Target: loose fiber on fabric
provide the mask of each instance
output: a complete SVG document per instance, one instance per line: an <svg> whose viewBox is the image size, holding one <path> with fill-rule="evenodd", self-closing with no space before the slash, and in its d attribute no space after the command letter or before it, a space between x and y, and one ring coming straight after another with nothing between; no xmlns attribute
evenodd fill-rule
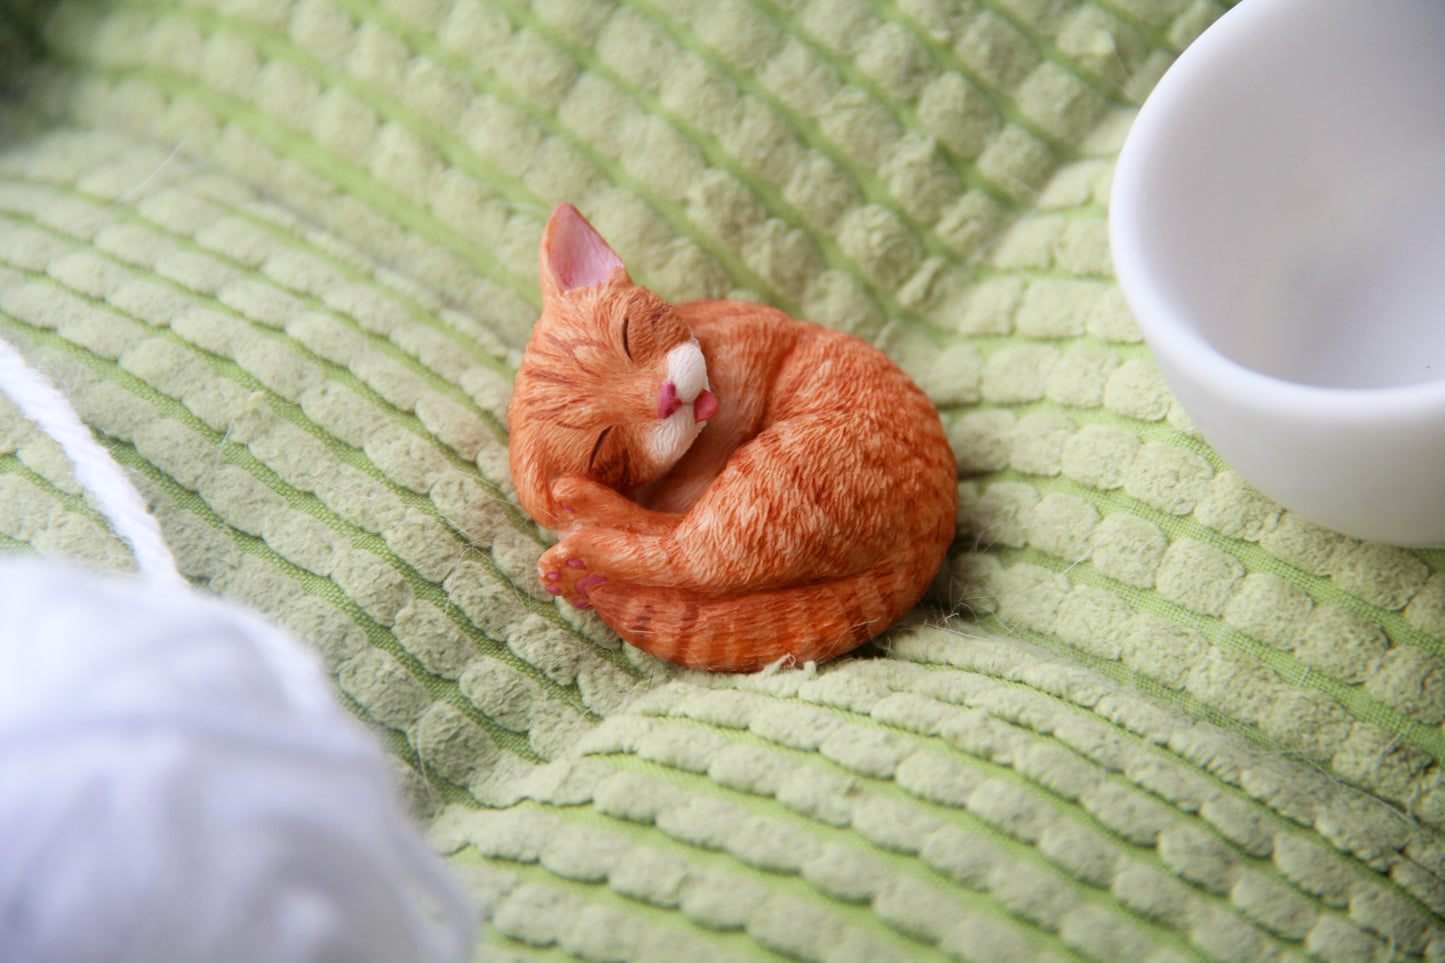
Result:
<svg viewBox="0 0 1445 963"><path fill-rule="evenodd" d="M1175 56L1227 8L1213 0L413 0L64 0L27 37L37 60L8 104L0 151L0 331L63 392L150 503L181 572L194 583L268 613L320 650L349 708L386 735L437 846L496 913L478 954L489 960L1349 960L1445 958L1445 556L1360 542L1311 525L1255 493L1207 444L1169 393L1113 281L1105 224L1114 160L1139 104ZM564 199L579 207L645 283L666 297L747 296L870 339L899 361L939 405L961 472L958 538L926 604L872 649L835 665L733 679L684 673L623 646L592 616L559 606L536 585L534 566L547 541L509 498L505 420L510 381L538 308L535 248L548 210ZM51 444L8 408L0 418L0 541L121 569L130 557L86 502Z"/></svg>

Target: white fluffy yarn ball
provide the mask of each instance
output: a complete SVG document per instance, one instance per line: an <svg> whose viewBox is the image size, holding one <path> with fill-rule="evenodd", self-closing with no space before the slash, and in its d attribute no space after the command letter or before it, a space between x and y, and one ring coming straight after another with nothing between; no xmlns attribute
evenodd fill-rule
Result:
<svg viewBox="0 0 1445 963"><path fill-rule="evenodd" d="M118 963L122 961L236 963L458 961L470 958L475 925L473 907L400 810L381 750L370 735L335 703L315 659L276 628L219 601L186 591L96 577L33 561L0 563L0 956L11 963Z"/></svg>

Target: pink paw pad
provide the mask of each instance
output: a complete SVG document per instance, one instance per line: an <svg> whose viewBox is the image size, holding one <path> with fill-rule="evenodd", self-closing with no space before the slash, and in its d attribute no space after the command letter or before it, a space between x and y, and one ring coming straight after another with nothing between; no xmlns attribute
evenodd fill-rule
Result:
<svg viewBox="0 0 1445 963"><path fill-rule="evenodd" d="M576 582L576 589L579 594L577 598L571 600L571 604L578 609L584 609L592 607L592 603L587 597L587 593L596 586L606 583L607 579L599 575L593 574L582 577Z"/></svg>
<svg viewBox="0 0 1445 963"><path fill-rule="evenodd" d="M588 598L589 591L608 580L601 575L588 571L588 563L578 556L567 557L566 550L559 545L550 550L539 563L538 573L541 586L548 593L565 599L577 608L589 608L593 605Z"/></svg>

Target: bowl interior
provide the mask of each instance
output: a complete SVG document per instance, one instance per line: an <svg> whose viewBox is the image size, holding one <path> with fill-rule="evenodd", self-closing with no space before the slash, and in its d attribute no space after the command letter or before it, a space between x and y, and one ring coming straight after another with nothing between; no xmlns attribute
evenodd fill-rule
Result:
<svg viewBox="0 0 1445 963"><path fill-rule="evenodd" d="M1329 388L1379 388L1445 380L1445 4L1437 0L1245 0L1187 50L1146 103L1121 159L1114 211L1115 258L1126 287L1147 287L1139 320L1150 340L1205 344L1242 366L1287 381Z"/></svg>

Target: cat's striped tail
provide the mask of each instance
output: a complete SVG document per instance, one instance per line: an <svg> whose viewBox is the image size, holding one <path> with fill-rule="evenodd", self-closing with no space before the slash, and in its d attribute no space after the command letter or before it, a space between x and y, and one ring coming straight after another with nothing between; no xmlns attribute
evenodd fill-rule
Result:
<svg viewBox="0 0 1445 963"><path fill-rule="evenodd" d="M920 600L940 562L941 552L931 561L917 557L879 566L852 576L735 596L710 598L676 588L629 585L610 581L590 589L589 598L605 622L630 643L658 657L686 666L717 671L754 671L791 656L794 663L821 662L850 651L885 630Z"/></svg>

